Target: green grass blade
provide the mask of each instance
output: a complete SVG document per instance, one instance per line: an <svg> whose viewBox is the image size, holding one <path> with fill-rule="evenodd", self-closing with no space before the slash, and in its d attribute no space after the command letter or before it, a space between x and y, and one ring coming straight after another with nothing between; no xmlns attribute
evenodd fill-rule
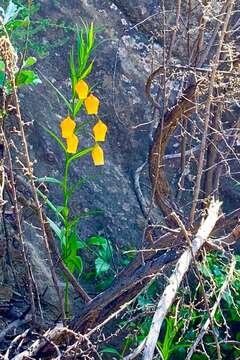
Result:
<svg viewBox="0 0 240 360"><path fill-rule="evenodd" d="M74 160L79 158L91 152L94 148L95 147L89 147L91 148L87 148L80 151L75 154L68 159L69 164Z"/></svg>
<svg viewBox="0 0 240 360"><path fill-rule="evenodd" d="M46 205L48 205L49 208L64 222L64 218L63 217L59 211L54 205L48 198L47 196L42 193L39 189L37 189L37 193L43 200Z"/></svg>

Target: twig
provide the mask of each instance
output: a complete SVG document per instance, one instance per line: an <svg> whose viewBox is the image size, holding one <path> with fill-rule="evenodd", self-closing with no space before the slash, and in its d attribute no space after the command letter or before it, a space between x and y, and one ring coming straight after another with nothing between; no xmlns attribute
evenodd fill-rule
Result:
<svg viewBox="0 0 240 360"><path fill-rule="evenodd" d="M227 278L226 279L219 292L218 296L214 305L211 311L211 318L213 319L218 308L221 300L224 294L224 293L232 280L233 275L236 264L236 260L233 256L232 260ZM203 338L209 327L211 323L211 321L209 317L207 320L201 329L201 330L197 338L194 342L194 343L190 349L185 360L190 360L196 349L199 343Z"/></svg>
<svg viewBox="0 0 240 360"><path fill-rule="evenodd" d="M22 341L28 334L30 330L31 329L27 329L27 330L17 336L13 339L4 356L4 360L9 360L9 356L11 351L15 344L17 344L20 340L22 343Z"/></svg>
<svg viewBox="0 0 240 360"><path fill-rule="evenodd" d="M24 237L22 226L20 218L20 209L16 191L13 170L12 159L7 139L6 139L4 135L4 142L8 161L9 171L9 177L10 177L9 181L11 186L11 190L13 198L14 211L15 215L19 241L20 241L23 259L25 265L28 281L28 288L30 301L31 305L32 321L34 324L36 321L36 313L34 297L33 288L34 290L33 279L31 275L32 271L31 269L31 265L28 258L27 251L28 251L26 243Z"/></svg>
<svg viewBox="0 0 240 360"><path fill-rule="evenodd" d="M40 349L48 344L51 344L54 348L55 351L57 345L61 345L64 341L64 339L66 343L71 339L76 339L80 337L75 333L67 328L62 326L63 325L57 325L56 327L51 330L49 330L43 335L38 339L27 349L20 353L15 356L12 360L23 360L30 357L36 358L35 357Z"/></svg>
<svg viewBox="0 0 240 360"><path fill-rule="evenodd" d="M134 179L134 185L136 193L137 198L139 202L142 212L145 218L147 218L148 214L148 205L146 200L142 192L140 182L140 175L143 169L147 164L147 161L146 161L140 165L135 172Z"/></svg>

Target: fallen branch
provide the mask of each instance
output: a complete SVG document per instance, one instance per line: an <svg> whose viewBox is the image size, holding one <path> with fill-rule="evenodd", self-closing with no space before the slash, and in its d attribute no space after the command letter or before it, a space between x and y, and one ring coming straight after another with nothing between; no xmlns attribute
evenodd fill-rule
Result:
<svg viewBox="0 0 240 360"><path fill-rule="evenodd" d="M140 352L144 349L143 360L151 360L153 356L155 348L159 335L162 323L167 313L173 302L176 295L178 289L184 276L189 268L193 258L208 238L215 225L217 221L220 207L221 203L217 201L212 203L209 209L209 213L206 219L202 224L199 229L192 243L192 249L189 248L183 252L178 261L176 265L174 273L170 276L169 283L165 289L161 297L152 321L152 324L148 335L143 342L145 346L139 346ZM134 358L130 355L124 358L124 360L128 360Z"/></svg>

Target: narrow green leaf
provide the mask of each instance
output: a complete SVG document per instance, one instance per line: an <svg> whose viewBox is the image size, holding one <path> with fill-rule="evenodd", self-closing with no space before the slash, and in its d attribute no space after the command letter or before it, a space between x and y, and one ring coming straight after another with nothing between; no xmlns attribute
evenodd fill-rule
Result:
<svg viewBox="0 0 240 360"><path fill-rule="evenodd" d="M107 262L110 262L112 260L113 256L113 250L111 245L109 241L107 241L107 244L102 246L99 250L99 256Z"/></svg>
<svg viewBox="0 0 240 360"><path fill-rule="evenodd" d="M4 84L5 80L5 74L6 76L5 72L0 71L0 86L1 88Z"/></svg>
<svg viewBox="0 0 240 360"><path fill-rule="evenodd" d="M82 258L80 256L76 256L76 257L72 259L73 262L78 271L78 275L79 277L82 273L83 269L83 265Z"/></svg>
<svg viewBox="0 0 240 360"><path fill-rule="evenodd" d="M122 358L121 354L114 348L110 347L105 347L107 348L103 348L100 352L101 353L109 353L119 356L121 358Z"/></svg>
<svg viewBox="0 0 240 360"><path fill-rule="evenodd" d="M64 258L64 262L68 269L71 273L74 273L75 267L74 261L73 263L71 259L72 258L66 257L68 258Z"/></svg>
<svg viewBox="0 0 240 360"><path fill-rule="evenodd" d="M81 38L80 33L80 31L78 31L76 40L77 48L77 58L78 72L79 74L79 70L81 67L81 60L83 55L82 54L82 53L84 50L82 46Z"/></svg>
<svg viewBox="0 0 240 360"><path fill-rule="evenodd" d="M88 51L89 53L92 49L94 42L94 27L93 22L91 22L88 33Z"/></svg>
<svg viewBox="0 0 240 360"><path fill-rule="evenodd" d="M90 216L95 216L99 215L103 213L103 210L98 209L100 210L95 210L83 211L78 215L74 217L74 219L70 222L70 226L74 226L77 225L78 222L83 218L92 217Z"/></svg>
<svg viewBox="0 0 240 360"><path fill-rule="evenodd" d="M76 129L76 133L78 133L80 129L84 128L86 126L96 120L94 119L96 118L92 117L91 118L77 125Z"/></svg>
<svg viewBox="0 0 240 360"><path fill-rule="evenodd" d="M74 59L74 49L72 48L70 52L70 57L69 61L70 69L71 78L72 86L72 96L74 97L75 92L75 88L77 81L77 76L75 68Z"/></svg>
<svg viewBox="0 0 240 360"><path fill-rule="evenodd" d="M46 176L44 177L37 178L36 177L35 182L42 183L51 183L55 184L62 185L62 181L59 180L53 177L49 177Z"/></svg>
<svg viewBox="0 0 240 360"><path fill-rule="evenodd" d="M63 229L62 229L54 222L49 218L47 217L48 222L51 228L60 241L62 245L63 244L67 242L66 241Z"/></svg>
<svg viewBox="0 0 240 360"><path fill-rule="evenodd" d="M66 154L67 150L63 142L62 141L54 132L43 126L43 127L48 134L58 142L58 143L64 151Z"/></svg>
<svg viewBox="0 0 240 360"><path fill-rule="evenodd" d="M75 118L76 117L83 104L84 100L83 99L79 99L78 101L74 106L73 114Z"/></svg>
<svg viewBox="0 0 240 360"><path fill-rule="evenodd" d="M3 72L5 71L5 64L1 59L0 61L0 71Z"/></svg>
<svg viewBox="0 0 240 360"><path fill-rule="evenodd" d="M7 32L11 32L20 27L26 27L28 26L30 21L29 22L29 17L27 17L23 20L14 20L7 23L5 27L6 27Z"/></svg>
<svg viewBox="0 0 240 360"><path fill-rule="evenodd" d="M80 78L82 72L85 67L85 63L86 53L84 37L82 29L80 32L80 39L79 43L80 47L78 50L79 54L79 58L78 77Z"/></svg>
<svg viewBox="0 0 240 360"><path fill-rule="evenodd" d="M58 216L59 216L62 221L64 221L64 219L60 212L59 211L57 207L55 207L53 203L48 199L46 195L44 195L38 188L37 191L38 195L40 195L40 196L52 211Z"/></svg>
<svg viewBox="0 0 240 360"><path fill-rule="evenodd" d="M95 147L89 147L91 148L87 148L78 152L72 156L68 159L69 164L74 160L79 158L91 152L94 148Z"/></svg>
<svg viewBox="0 0 240 360"><path fill-rule="evenodd" d="M82 73L81 78L82 79L86 78L91 72L94 64L94 60L93 59L85 71Z"/></svg>

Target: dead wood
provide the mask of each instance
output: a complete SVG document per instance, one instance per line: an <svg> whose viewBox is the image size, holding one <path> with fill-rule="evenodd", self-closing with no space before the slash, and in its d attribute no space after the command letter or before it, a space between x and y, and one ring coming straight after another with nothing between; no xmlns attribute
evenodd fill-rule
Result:
<svg viewBox="0 0 240 360"><path fill-rule="evenodd" d="M156 344L158 338L162 323L170 307L174 300L177 291L179 287L184 276L188 270L192 262L199 250L203 245L210 235L214 227L219 215L218 216L221 203L217 202L213 202L209 209L209 213L207 217L200 227L197 233L192 242L190 242L189 246L181 255L178 260L176 264L175 269L169 280L169 283L166 287L160 299L155 313L152 322L151 328L147 338L143 342L145 347L139 347L141 352L144 348L143 360L152 360ZM125 359L133 358L127 356Z"/></svg>
<svg viewBox="0 0 240 360"><path fill-rule="evenodd" d="M144 266L140 263L136 270L131 263L130 271L128 274L126 269L118 275L109 288L102 293L98 295L88 304L86 304L82 310L71 323L70 326L74 331L79 331L83 334L97 326L118 309L125 303L137 296L156 275L161 274L164 267L177 259L179 255L175 249L161 254L152 259L146 261ZM135 269L131 271L131 268Z"/></svg>

